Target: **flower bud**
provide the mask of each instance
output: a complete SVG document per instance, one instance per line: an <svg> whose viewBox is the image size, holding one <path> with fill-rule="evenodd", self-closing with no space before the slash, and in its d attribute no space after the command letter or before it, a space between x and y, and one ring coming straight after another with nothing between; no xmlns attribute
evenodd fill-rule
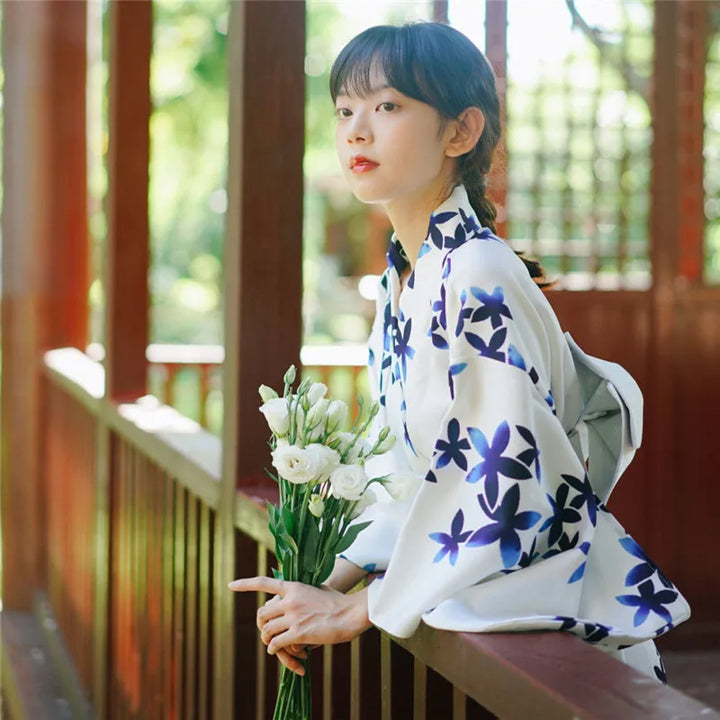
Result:
<svg viewBox="0 0 720 720"><path fill-rule="evenodd" d="M317 518L321 517L323 513L325 505L322 497L318 494L312 494L308 503L308 509L311 514Z"/></svg>
<svg viewBox="0 0 720 720"><path fill-rule="evenodd" d="M286 372L283 378L285 385L292 385L296 378L296 369L294 365L291 365Z"/></svg>
<svg viewBox="0 0 720 720"><path fill-rule="evenodd" d="M272 399L278 398L278 393L273 389L268 386L263 384L259 388L259 393L263 402L264 403Z"/></svg>
<svg viewBox="0 0 720 720"><path fill-rule="evenodd" d="M382 432L375 447L373 451L374 454L379 455L389 451L395 445L396 441L396 436L392 434L386 434L385 437L382 437L383 433ZM389 426L383 429L387 429L389 432Z"/></svg>
<svg viewBox="0 0 720 720"><path fill-rule="evenodd" d="M327 425L329 432L334 432L345 424L349 412L347 404L343 401L339 400L334 400L329 405L327 413L328 418Z"/></svg>
<svg viewBox="0 0 720 720"><path fill-rule="evenodd" d="M273 433L280 437L287 435L289 428L289 414L286 400L283 398L274 398L267 401L259 408L265 417L268 424Z"/></svg>
<svg viewBox="0 0 720 720"><path fill-rule="evenodd" d="M308 401L311 406L316 404L320 399L324 398L326 394L328 389L326 385L322 383L313 383L310 387L308 391Z"/></svg>

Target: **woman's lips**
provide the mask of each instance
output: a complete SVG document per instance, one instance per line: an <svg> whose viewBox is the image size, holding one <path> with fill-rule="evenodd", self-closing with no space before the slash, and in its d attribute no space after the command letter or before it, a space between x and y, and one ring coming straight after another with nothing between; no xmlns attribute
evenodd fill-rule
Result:
<svg viewBox="0 0 720 720"><path fill-rule="evenodd" d="M350 167L351 171L355 174L365 173L374 169L380 164L362 156L355 156L351 158Z"/></svg>

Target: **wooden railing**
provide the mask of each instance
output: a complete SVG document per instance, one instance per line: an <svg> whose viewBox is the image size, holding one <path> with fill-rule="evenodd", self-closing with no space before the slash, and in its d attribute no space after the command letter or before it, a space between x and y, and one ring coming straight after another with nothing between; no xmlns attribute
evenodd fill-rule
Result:
<svg viewBox="0 0 720 720"><path fill-rule="evenodd" d="M236 595L234 627L227 627L227 639L234 644L234 701L214 694L215 594L229 592L215 572L215 522L219 507L222 451L220 440L174 410L152 399L120 406L102 397L102 367L74 349L48 352L45 365L47 524L48 590L54 613L98 718L225 718L230 717L262 719L271 717L278 670L257 637L254 613L263 596ZM619 718L720 717L707 707L649 679L568 634L550 633L477 635L437 631L423 626L410 640L397 641L374 629L350 643L313 652L316 717L324 720L478 718ZM272 560L264 501L273 498L273 487L237 490L235 505L235 576L267 574Z"/></svg>
<svg viewBox="0 0 720 720"><path fill-rule="evenodd" d="M175 408L215 434L219 434L222 415L224 349L222 345L199 345L149 344L146 354L148 365L148 385L150 392L163 402ZM301 350L301 360L304 374L328 386L333 397L347 402L351 409L351 417L355 416L358 410L357 397L362 397L365 401L369 396L366 367L367 349L363 344L346 345L305 345ZM88 349L89 356L98 361L102 360L104 353L102 346L93 343Z"/></svg>

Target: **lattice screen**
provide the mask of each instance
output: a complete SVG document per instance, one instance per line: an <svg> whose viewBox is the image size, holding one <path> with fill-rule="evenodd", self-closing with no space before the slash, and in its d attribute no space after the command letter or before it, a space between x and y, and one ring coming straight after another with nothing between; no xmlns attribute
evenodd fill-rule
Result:
<svg viewBox="0 0 720 720"><path fill-rule="evenodd" d="M507 203L508 235L513 245L541 258L550 277L560 277L560 286L575 289L646 289L651 283L648 238L651 128L648 100L653 51L651 3L616 0L572 2L508 3L508 92L507 101L508 191Z"/></svg>

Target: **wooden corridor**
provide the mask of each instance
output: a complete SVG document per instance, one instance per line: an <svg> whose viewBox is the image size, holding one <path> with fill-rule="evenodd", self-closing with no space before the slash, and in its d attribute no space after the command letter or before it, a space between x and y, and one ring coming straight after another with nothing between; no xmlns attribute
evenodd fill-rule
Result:
<svg viewBox="0 0 720 720"><path fill-rule="evenodd" d="M254 613L261 599L226 592L228 579L268 572L272 561L264 504L275 489L264 476L266 431L257 416L257 387L299 361L301 334L305 7L302 1L232 3L229 33L229 160L225 271L224 423L221 439L159 402L146 398L148 327L148 176L152 3L146 0L110 2L109 184L107 197L105 361L101 364L86 356L88 256L85 152L86 0L40 0L3 5L4 143L2 350L2 494L3 596L3 692L12 720L47 717L265 719L273 702L277 673L256 636ZM720 401L720 287L705 287L693 260L701 250L702 182L695 145L698 131L697 41L710 3L676 0L657 3L655 82L652 217L654 285L646 292L557 292L552 301L564 325L589 352L619 360L649 389L646 446L624 481L613 508L687 595L695 617L662 642L670 650L720 649L720 561L715 551L720 487L714 480L714 445L706 439ZM373 630L352 643L314 653L317 716L325 719L618 718L720 717L707 703L653 682L569 635L554 633L475 635L422 629L402 643ZM25 662L44 641L72 677L66 704L35 712L24 705L23 678L34 677ZM504 53L497 31L505 32L505 0L492 0L488 47Z"/></svg>

